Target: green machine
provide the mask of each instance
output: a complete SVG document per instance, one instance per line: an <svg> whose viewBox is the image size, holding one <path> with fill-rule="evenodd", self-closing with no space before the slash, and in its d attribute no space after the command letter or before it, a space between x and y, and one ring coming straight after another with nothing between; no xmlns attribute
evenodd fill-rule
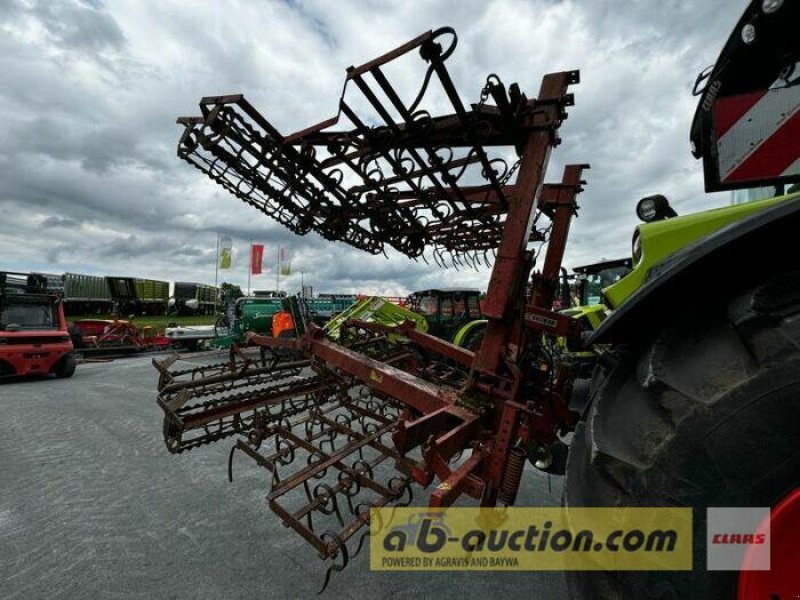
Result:
<svg viewBox="0 0 800 600"><path fill-rule="evenodd" d="M594 369L586 404L569 446L563 503L565 507L599 507L684 506L694 511L693 568L685 572L569 572L568 586L575 600L598 598L787 598L796 593L799 555L795 529L800 517L800 304L800 261L795 241L800 225L800 195L794 186L800 181L800 78L800 39L796 34L800 3L777 0L751 1L726 42L714 66L699 75L695 88L698 101L690 136L692 154L702 160L706 192L773 187L771 198L678 216L660 194L642 199L636 208L641 223L631 238L631 272L601 290L607 316L586 340L587 347L609 349ZM740 569L713 572L706 569L708 507L758 507L770 508L771 558L769 570Z"/></svg>
<svg viewBox="0 0 800 600"><path fill-rule="evenodd" d="M482 339L487 322L483 317L480 306L480 290L468 288L454 288L438 289L434 288L414 292L408 297L407 304L411 310L424 317L427 322L429 333L459 346L474 350Z"/></svg>
<svg viewBox="0 0 800 600"><path fill-rule="evenodd" d="M349 320L355 320L378 323L391 327L395 327L409 320L414 322L418 331L429 332L429 324L422 315L397 305L382 297L375 296L363 298L342 312L330 319L323 329L328 339L339 340L342 325ZM391 341L403 341L402 336L390 336Z"/></svg>
<svg viewBox="0 0 800 600"><path fill-rule="evenodd" d="M608 308L603 302L602 290L615 283L632 271L632 261L629 257L615 260L600 262L573 268L572 285L568 280L565 284L565 288L571 288L569 307L562 310L563 313L583 320L584 329L595 330L607 315Z"/></svg>
<svg viewBox="0 0 800 600"><path fill-rule="evenodd" d="M238 299L228 306L224 314L218 318L215 327L217 338L212 346L219 348L229 348L232 344L242 342L249 331L262 335L271 335L272 327L272 319L275 313L287 309L293 312L299 311L296 298L245 296ZM226 330L228 335L220 335ZM293 303L296 311L291 310ZM299 320L295 319L296 325Z"/></svg>

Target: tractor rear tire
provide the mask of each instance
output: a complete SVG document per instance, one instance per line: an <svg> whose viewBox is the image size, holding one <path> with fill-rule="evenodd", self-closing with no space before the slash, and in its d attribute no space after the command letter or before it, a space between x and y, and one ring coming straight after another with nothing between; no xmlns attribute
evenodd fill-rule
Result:
<svg viewBox="0 0 800 600"><path fill-rule="evenodd" d="M53 369L54 374L59 378L68 378L72 377L76 369L76 360L74 355L70 353L71 354L66 354L58 361Z"/></svg>
<svg viewBox="0 0 800 600"><path fill-rule="evenodd" d="M694 509L692 572L577 572L566 575L572 599L725 599L736 598L738 573L706 570L706 511L708 507L773 506L800 484L800 272L781 276L728 302L675 320L646 345L618 349L619 363L606 370L606 376L594 390L585 419L577 426L568 457L564 502L567 507L689 506Z"/></svg>

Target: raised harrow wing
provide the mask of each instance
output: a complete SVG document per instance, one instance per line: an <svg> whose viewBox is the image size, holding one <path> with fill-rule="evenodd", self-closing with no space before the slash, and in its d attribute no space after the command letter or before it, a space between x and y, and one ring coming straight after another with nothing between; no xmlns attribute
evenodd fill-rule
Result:
<svg viewBox="0 0 800 600"><path fill-rule="evenodd" d="M552 128L536 105L531 103L513 86L509 97L499 80L490 79L478 104L466 106L457 93L444 63L457 45L453 30L443 29L423 35L400 48L362 66L349 68L337 116L285 137L241 95L202 98L200 105L202 116L178 119L186 127L177 154L236 196L259 209L299 235L314 230L327 239L341 241L374 254L384 252L388 246L408 256L420 257L428 246L436 257L471 261L498 247L514 189L505 185L513 169L506 162L509 153L490 152L489 147L521 145L531 128ZM405 103L389 81L387 66L416 49L429 65L414 100ZM434 118L429 110L448 103L453 114ZM491 96L505 99L495 107L484 102ZM356 107L365 107L366 115L358 115ZM445 50L440 40L450 43ZM356 94L347 94L355 86Z"/></svg>
<svg viewBox="0 0 800 600"><path fill-rule="evenodd" d="M159 403L165 413L165 441L173 453L237 434L235 447L268 472L270 508L325 558L349 559L348 541L369 524L369 508L395 504L407 497L412 483L427 487L436 479L441 482L429 497L431 507L448 506L464 493L487 505L514 503L528 449L547 449L576 422L564 399L570 368L558 362L545 336L577 334L573 321L551 310L560 264L586 165L568 165L559 184L542 183L551 149L560 142L557 132L574 98L566 90L579 79L577 70L545 75L536 99L528 99L515 84L508 88L490 75L477 104L463 104L444 65L456 46L455 32L447 28L427 33L377 59L349 70L337 117L285 137L241 96L203 98L200 117L178 119L184 127L177 154L235 195L301 235L312 231L375 254L393 249L414 259L430 252L438 263L475 266L495 256L484 312L490 322L476 354L419 331L412 319L390 324L353 316L336 323L336 337L310 324L296 340L249 336L248 343L261 349L258 359L235 358L208 368L181 369L175 364L161 364ZM419 90L405 102L389 81L396 62L417 61L415 50L425 65ZM547 251L528 286L537 257L527 246L543 239L535 225L542 215L550 221ZM278 347L290 353L270 358ZM505 158L516 154L517 159L510 168Z"/></svg>

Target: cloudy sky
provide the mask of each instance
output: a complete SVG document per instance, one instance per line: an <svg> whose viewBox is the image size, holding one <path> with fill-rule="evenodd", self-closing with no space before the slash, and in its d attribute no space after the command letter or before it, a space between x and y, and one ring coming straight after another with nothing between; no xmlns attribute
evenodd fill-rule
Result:
<svg viewBox="0 0 800 600"><path fill-rule="evenodd" d="M347 66L365 62L427 30L450 24L459 32L458 48L448 63L465 102L476 102L488 73L497 73L506 83L517 82L532 97L546 72L580 68L583 82L573 89L577 102L561 132L564 142L553 154L548 179L558 180L563 163L590 162L592 166L566 256L568 266L629 255L636 199L652 193L665 193L679 213L726 204L728 195L704 195L700 163L688 151L688 131L695 103L690 91L696 74L713 62L746 3L742 0L594 0L590 1L522 0L291 0L211 1L127 0L0 0L0 246L0 269L109 274L213 282L217 231L234 239L234 266L219 279L247 284L247 245L251 239L265 243L272 258L279 244L290 248L296 273L280 283L291 292L300 288L300 269L315 291L397 294L436 285L486 286L488 272L442 270L395 255L371 256L311 235L299 238L231 196L176 157L177 116L197 114L200 96L242 93L285 134L333 116ZM274 288L274 272L253 279L253 289Z"/></svg>

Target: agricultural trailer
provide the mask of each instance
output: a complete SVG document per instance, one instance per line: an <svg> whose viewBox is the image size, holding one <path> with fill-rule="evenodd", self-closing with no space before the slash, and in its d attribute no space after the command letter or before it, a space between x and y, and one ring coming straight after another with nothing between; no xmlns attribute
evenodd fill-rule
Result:
<svg viewBox="0 0 800 600"><path fill-rule="evenodd" d="M113 313L121 317L126 317L132 315L166 315L169 297L169 283L165 281L138 278L106 276L106 278L113 303Z"/></svg>
<svg viewBox="0 0 800 600"><path fill-rule="evenodd" d="M213 315L215 313L219 291L216 287L206 284L191 282L182 282L176 281L174 284L173 293L168 302L168 313L181 316L192 315Z"/></svg>
<svg viewBox="0 0 800 600"><path fill-rule="evenodd" d="M106 277L100 276L72 273L67 272L62 275L65 313L69 316L73 316L111 314L113 307L113 302Z"/></svg>

